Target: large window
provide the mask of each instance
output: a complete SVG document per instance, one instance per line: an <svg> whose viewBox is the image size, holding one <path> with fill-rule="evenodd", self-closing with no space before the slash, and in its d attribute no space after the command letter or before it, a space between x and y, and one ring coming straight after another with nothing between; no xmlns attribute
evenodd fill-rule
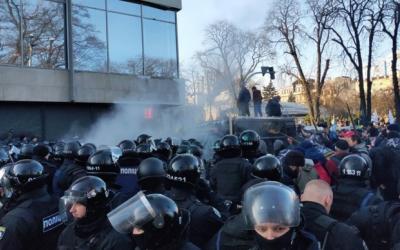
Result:
<svg viewBox="0 0 400 250"><path fill-rule="evenodd" d="M136 2L117 0L72 0L72 31L68 33L65 28L66 22L66 0L0 0L0 64L4 64L53 69L65 69L68 61L73 61L74 69L84 71L120 73L124 74L145 75L156 77L177 77L176 15L174 11L158 9ZM72 34L72 42L69 46L72 50L73 58L66 58L67 47L65 42L67 34Z"/></svg>
<svg viewBox="0 0 400 250"><path fill-rule="evenodd" d="M163 10L155 8L148 6L143 6L143 17L146 18L153 19L170 22L175 22L175 12L167 10Z"/></svg>
<svg viewBox="0 0 400 250"><path fill-rule="evenodd" d="M105 9L105 0L72 0L72 3L75 4L88 7L103 9Z"/></svg>
<svg viewBox="0 0 400 250"><path fill-rule="evenodd" d="M19 11L19 5L13 5L11 1L0 0L0 64L21 64L21 54L22 54L20 41L21 33L20 34L21 29L20 20L15 20L15 17Z"/></svg>
<svg viewBox="0 0 400 250"><path fill-rule="evenodd" d="M140 75L143 73L143 65L141 31L141 21L139 17L125 15L114 13L108 13L109 47L109 56L110 60L109 67L110 72L122 73L126 73Z"/></svg>
<svg viewBox="0 0 400 250"><path fill-rule="evenodd" d="M64 42L65 38L64 25L64 5L59 3L49 1L37 0L23 0L23 22L25 29L23 32L23 49L24 53L23 60L23 64L30 67L55 68L65 68L65 51Z"/></svg>
<svg viewBox="0 0 400 250"><path fill-rule="evenodd" d="M64 16L64 4L52 1L38 0L0 0L0 63L7 64L14 64L18 65L22 64L29 67L37 67L55 69L60 69L65 68L65 45Z"/></svg>
<svg viewBox="0 0 400 250"><path fill-rule="evenodd" d="M141 14L141 6L138 4L133 3L119 0L108 0L107 5L108 10L132 15L140 16Z"/></svg>
<svg viewBox="0 0 400 250"><path fill-rule="evenodd" d="M88 71L107 72L107 46L106 23L106 12L101 10L93 9L85 7L74 6L72 11L73 17L73 43L74 63L75 69L80 70Z"/></svg>
<svg viewBox="0 0 400 250"><path fill-rule="evenodd" d="M144 74L157 77L177 77L177 62L176 37L175 24L145 19L143 20L144 40Z"/></svg>

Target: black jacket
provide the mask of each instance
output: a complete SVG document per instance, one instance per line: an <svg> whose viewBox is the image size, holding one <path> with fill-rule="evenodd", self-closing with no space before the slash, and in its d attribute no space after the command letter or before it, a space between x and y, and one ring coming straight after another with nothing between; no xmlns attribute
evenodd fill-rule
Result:
<svg viewBox="0 0 400 250"><path fill-rule="evenodd" d="M338 220L343 221L347 220L354 212L363 207L380 203L383 200L371 190L367 186L363 181L354 180L349 178L339 178L337 186L334 189L333 201L331 213L330 213L332 217Z"/></svg>
<svg viewBox="0 0 400 250"><path fill-rule="evenodd" d="M193 193L187 190L172 188L167 194L170 198L174 200L180 209L184 209L190 211L189 237L188 237L191 242L197 246L201 248L207 243L220 228L223 224L222 218L219 212L214 208L210 206L206 205L202 203L195 197Z"/></svg>
<svg viewBox="0 0 400 250"><path fill-rule="evenodd" d="M79 225L76 221L68 226L62 233L59 238L58 245L58 250L125 250L132 250L132 243L128 237L119 233L113 229L111 225L105 216L88 225Z"/></svg>
<svg viewBox="0 0 400 250"><path fill-rule="evenodd" d="M266 106L265 111L268 117L269 116L281 116L282 114L281 110L281 106L278 100L277 100L273 98L269 100Z"/></svg>
<svg viewBox="0 0 400 250"><path fill-rule="evenodd" d="M245 222L244 218L242 214L237 215L233 216L228 219L223 226L217 233L210 241L205 249L208 250L228 250L232 249L239 250L247 250L252 247L254 240L253 234L251 231L247 230L245 226Z"/></svg>
<svg viewBox="0 0 400 250"><path fill-rule="evenodd" d="M330 217L326 212L325 208L321 205L317 203L311 202L304 202L301 210L303 215L305 219L305 230L312 233L316 236L324 250L365 250L364 243L360 236L357 228L348 225L344 223L338 221Z"/></svg>
<svg viewBox="0 0 400 250"><path fill-rule="evenodd" d="M213 168L211 171L210 185L217 193L221 198L226 200L230 200L237 203L241 201L240 193L241 187L249 180L250 176L250 163L246 160L242 158L236 157L238 158L228 158L220 160Z"/></svg>
<svg viewBox="0 0 400 250"><path fill-rule="evenodd" d="M61 218L58 213L58 200L50 196L47 191L45 186L22 195L15 200L7 204L7 210L3 210L5 214L0 221L0 249L5 250L52 250L56 248L58 235L59 235L63 228Z"/></svg>
<svg viewBox="0 0 400 250"><path fill-rule="evenodd" d="M381 202L380 204L363 208L354 213L347 221L348 224L356 226L359 230L363 239L365 239L368 246L369 250L379 250L392 249L397 243L400 247L400 202L388 201L386 202Z"/></svg>
<svg viewBox="0 0 400 250"><path fill-rule="evenodd" d="M295 238L292 246L289 250L320 250L320 247L318 242L314 235L302 230L300 230L297 234ZM269 249L262 249L257 245L256 244L249 250L271 250Z"/></svg>

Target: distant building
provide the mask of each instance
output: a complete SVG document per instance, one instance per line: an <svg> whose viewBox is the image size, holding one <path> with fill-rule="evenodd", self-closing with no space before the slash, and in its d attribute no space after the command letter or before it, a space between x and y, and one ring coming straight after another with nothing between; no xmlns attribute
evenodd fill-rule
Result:
<svg viewBox="0 0 400 250"><path fill-rule="evenodd" d="M131 1L108 0L14 0L12 5L0 0L0 107L0 133L13 129L17 132L27 132L49 139L54 139L75 128L74 134L80 134L100 116L111 109L114 103L121 103L143 108L143 114L148 116L149 108L160 109L182 105L184 101L184 85L179 78L177 35L177 21L176 14L181 8L181 0L153 0Z"/></svg>

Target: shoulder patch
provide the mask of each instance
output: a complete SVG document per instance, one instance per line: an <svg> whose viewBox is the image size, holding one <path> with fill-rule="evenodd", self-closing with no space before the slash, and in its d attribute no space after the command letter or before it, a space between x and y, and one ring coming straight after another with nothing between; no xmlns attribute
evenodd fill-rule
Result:
<svg viewBox="0 0 400 250"><path fill-rule="evenodd" d="M6 227L1 226L0 229L0 240L3 239L6 229Z"/></svg>

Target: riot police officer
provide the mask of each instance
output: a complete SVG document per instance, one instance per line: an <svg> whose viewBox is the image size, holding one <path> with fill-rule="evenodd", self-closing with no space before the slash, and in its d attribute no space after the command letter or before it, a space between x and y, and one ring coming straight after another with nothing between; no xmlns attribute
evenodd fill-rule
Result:
<svg viewBox="0 0 400 250"><path fill-rule="evenodd" d="M124 140L120 142L117 146L121 149L123 154L131 151L135 151L136 147L136 144L132 141L128 140Z"/></svg>
<svg viewBox="0 0 400 250"><path fill-rule="evenodd" d="M67 226L61 234L58 241L58 249L105 249L126 250L131 249L131 243L128 237L115 231L107 219L108 206L107 206L109 195L106 184L103 180L94 176L85 176L75 181L65 193L60 202L60 214L64 214L66 219L69 212L73 218L73 222Z"/></svg>
<svg viewBox="0 0 400 250"><path fill-rule="evenodd" d="M147 134L140 134L137 138L135 142L136 142L136 145L147 144L150 142L151 136Z"/></svg>
<svg viewBox="0 0 400 250"><path fill-rule="evenodd" d="M380 203L383 200L371 190L366 183L369 177L368 165L364 158L355 154L344 157L339 166L340 174L336 188L334 190L332 209L331 213L332 217L342 221L348 219L351 215L353 213L360 208L363 207Z"/></svg>
<svg viewBox="0 0 400 250"><path fill-rule="evenodd" d="M166 196L159 194L149 194L145 196L141 191L139 193L108 214L108 218L115 230L123 234L130 234L139 250L198 250L198 248L186 239L187 232L189 228L190 215L188 211L179 208L175 202Z"/></svg>
<svg viewBox="0 0 400 250"><path fill-rule="evenodd" d="M81 177L87 175L84 169L75 163L75 158L80 147L80 143L76 141L72 141L65 144L62 149L63 162L61 166L56 171L54 175L53 182L53 193L59 197L62 196L63 192L68 189L71 184L77 179Z"/></svg>
<svg viewBox="0 0 400 250"><path fill-rule="evenodd" d="M153 153L153 155L166 163L170 160L172 155L172 151L171 147L168 143L164 142L159 142L156 147L156 149Z"/></svg>
<svg viewBox="0 0 400 250"><path fill-rule="evenodd" d="M82 146L81 146L74 157L74 162L78 165L83 168L85 168L88 160L90 156L96 152L96 147L90 144L86 144Z"/></svg>
<svg viewBox="0 0 400 250"><path fill-rule="evenodd" d="M167 179L166 166L164 162L157 158L152 157L142 161L139 166L137 173L138 180L141 190L146 192L146 194L157 193L164 194L166 190L165 187L165 183Z"/></svg>
<svg viewBox="0 0 400 250"><path fill-rule="evenodd" d="M52 184L54 175L57 169L55 165L49 161L48 161L46 157L50 154L50 150L51 148L49 146L42 143L38 143L40 144L35 145L33 149L33 154L32 158L42 164L46 173L48 174L47 185L48 190L51 194L53 193L52 188Z"/></svg>
<svg viewBox="0 0 400 250"><path fill-rule="evenodd" d="M215 164L211 171L210 178L210 185L222 199L228 200L234 203L239 203L241 199L240 194L240 188L250 179L250 163L245 159L241 158L241 150L238 137L233 135L226 135L221 140L219 154L222 158L220 161Z"/></svg>
<svg viewBox="0 0 400 250"><path fill-rule="evenodd" d="M86 166L86 171L88 175L96 176L102 179L107 185L108 189L110 193L110 201L109 205L114 208L121 204L129 198L126 194L120 192L121 186L116 184L116 179L119 173L120 173L120 169L115 160L110 149L103 149L96 152L89 157L88 162ZM126 184L129 185L129 183Z"/></svg>
<svg viewBox="0 0 400 250"><path fill-rule="evenodd" d="M18 154L18 158L19 160L26 159L32 159L33 154L33 150L34 146L33 144L25 143L27 144L22 144L19 155Z"/></svg>
<svg viewBox="0 0 400 250"><path fill-rule="evenodd" d="M281 182L282 177L283 175L283 171L282 166L280 160L276 157L270 154L263 156L256 159L251 168L251 176L254 178L259 178L268 180L273 181Z"/></svg>
<svg viewBox="0 0 400 250"><path fill-rule="evenodd" d="M9 250L19 250L42 249L46 250L55 249L58 236L62 229L62 225L61 218L58 213L58 200L50 196L46 188L46 184L47 176L44 172L43 166L38 161L25 159L27 160L21 160L14 164L10 165L2 179L2 186L4 193L8 196L8 200L2 209L3 215L0 221L0 249Z"/></svg>
<svg viewBox="0 0 400 250"><path fill-rule="evenodd" d="M299 199L294 191L288 187L280 183L271 181L267 181L255 185L249 188L244 194L243 211L246 224L250 230L254 230L255 245L252 249L257 250L261 250L265 249L272 250L284 250L282 249L304 250L319 249L318 243L314 236L302 230L300 226L301 222Z"/></svg>
<svg viewBox="0 0 400 250"><path fill-rule="evenodd" d="M200 178L200 169L199 171L200 164L198 158L189 154L185 154L181 155L178 155L173 158L170 163L167 170L167 176L170 181L171 190L166 194L176 202L179 208L188 210L191 214L191 218L189 235L189 239L200 248L216 233L223 223L219 211L212 207L202 203L196 198L195 193L196 186Z"/></svg>
<svg viewBox="0 0 400 250"><path fill-rule="evenodd" d="M142 160L136 152L136 144L129 140L124 140L118 144L119 147L122 151L122 155L118 158L117 163L120 169L120 173L116 176L115 184L120 185L120 192L130 197L137 193L140 189L138 184L137 175L138 166Z"/></svg>
<svg viewBox="0 0 400 250"><path fill-rule="evenodd" d="M241 133L239 137L240 145L242 152L242 157L247 159L251 163L253 163L255 159L256 159L262 156L262 154L258 151L260 143L260 137L256 131L252 130L246 130Z"/></svg>

